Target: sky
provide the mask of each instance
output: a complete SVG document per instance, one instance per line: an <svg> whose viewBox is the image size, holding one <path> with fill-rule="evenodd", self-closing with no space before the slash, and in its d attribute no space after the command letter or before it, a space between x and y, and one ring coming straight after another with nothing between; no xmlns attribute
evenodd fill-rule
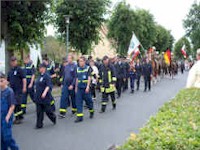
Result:
<svg viewBox="0 0 200 150"><path fill-rule="evenodd" d="M170 30L176 41L185 35L185 31L183 27L183 21L190 9L192 4L194 3L194 0L126 0L127 3L130 4L133 9L139 9L137 8L149 10L151 14L153 14L155 21L159 24L163 26L167 29ZM51 25L47 27L47 35L54 35L55 31L54 27ZM114 6L119 2L122 0L112 0L112 5ZM200 0L195 0L199 2Z"/></svg>

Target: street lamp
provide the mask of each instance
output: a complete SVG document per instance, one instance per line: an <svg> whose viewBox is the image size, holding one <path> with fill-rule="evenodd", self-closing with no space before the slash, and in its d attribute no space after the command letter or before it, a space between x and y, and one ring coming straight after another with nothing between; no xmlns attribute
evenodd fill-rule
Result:
<svg viewBox="0 0 200 150"><path fill-rule="evenodd" d="M70 19L70 15L64 15L65 19L66 27L66 57L68 56L68 52L69 50L68 51L69 46L68 42L69 44L69 27Z"/></svg>

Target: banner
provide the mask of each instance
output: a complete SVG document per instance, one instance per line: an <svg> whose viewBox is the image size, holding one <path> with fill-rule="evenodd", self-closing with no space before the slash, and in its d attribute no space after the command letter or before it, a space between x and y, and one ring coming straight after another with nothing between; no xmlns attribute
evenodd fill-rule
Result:
<svg viewBox="0 0 200 150"><path fill-rule="evenodd" d="M128 51L128 55L130 55L137 49L140 44L140 43L135 34L133 32L132 38L130 42L130 43Z"/></svg>
<svg viewBox="0 0 200 150"><path fill-rule="evenodd" d="M183 54L184 58L187 58L187 54L185 49L185 45L183 45L183 47L181 49L181 53Z"/></svg>

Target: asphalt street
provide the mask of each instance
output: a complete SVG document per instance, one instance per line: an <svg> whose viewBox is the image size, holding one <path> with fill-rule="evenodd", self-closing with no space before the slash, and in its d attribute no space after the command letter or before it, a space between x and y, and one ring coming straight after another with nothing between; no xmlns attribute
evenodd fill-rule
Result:
<svg viewBox="0 0 200 150"><path fill-rule="evenodd" d="M180 89L184 88L186 83L187 73L176 76L173 80L168 77L163 79L159 82L152 86L152 91L144 93L143 90L143 82L141 88L141 89L133 94L130 94L130 91L126 91L121 98L117 100L117 110L113 111L112 109L111 102L108 106L105 114L99 114L100 106L100 96L95 102L95 115L94 119L89 119L89 115L86 109L85 112L84 121L78 124L74 124L75 116L72 116L70 112L68 113L66 118L62 120L58 119L57 124L53 125L45 115L44 128L39 130L34 129L36 120L35 106L31 103L28 107L28 112L25 117L23 124L13 126L13 132L14 136L21 150L106 150L112 145L122 145L129 136L131 132L138 133L140 128L143 127L150 117L156 113L161 106L175 96ZM56 114L58 115L59 99L56 104L57 106L57 110Z"/></svg>

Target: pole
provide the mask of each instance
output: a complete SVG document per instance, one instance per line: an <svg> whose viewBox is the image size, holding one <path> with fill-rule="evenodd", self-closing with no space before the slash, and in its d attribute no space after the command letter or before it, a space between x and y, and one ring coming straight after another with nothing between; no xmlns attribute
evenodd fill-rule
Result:
<svg viewBox="0 0 200 150"><path fill-rule="evenodd" d="M69 41L69 24L67 22L66 27L66 58L68 57L68 53L69 49L68 51L69 43L68 45Z"/></svg>

